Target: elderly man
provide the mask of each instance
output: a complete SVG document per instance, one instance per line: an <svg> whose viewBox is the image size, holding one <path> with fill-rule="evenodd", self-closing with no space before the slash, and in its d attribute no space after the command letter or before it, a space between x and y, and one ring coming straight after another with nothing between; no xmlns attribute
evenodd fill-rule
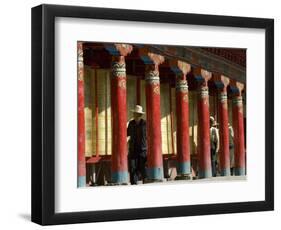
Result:
<svg viewBox="0 0 281 230"><path fill-rule="evenodd" d="M129 136L129 147L128 160L129 166L130 180L131 184L137 184L138 180L141 179L144 181L146 177L146 165L147 155L146 132L146 122L142 117L144 113L143 110L142 106L138 105L136 105L134 110L130 110L132 111L134 115L134 119L132 119L129 123L127 130L127 136Z"/></svg>
<svg viewBox="0 0 281 230"><path fill-rule="evenodd" d="M211 115L210 120L210 138L211 156L212 174L213 177L216 177L217 173L216 167L217 169L217 159L219 148L219 132L217 128L217 124L215 119Z"/></svg>

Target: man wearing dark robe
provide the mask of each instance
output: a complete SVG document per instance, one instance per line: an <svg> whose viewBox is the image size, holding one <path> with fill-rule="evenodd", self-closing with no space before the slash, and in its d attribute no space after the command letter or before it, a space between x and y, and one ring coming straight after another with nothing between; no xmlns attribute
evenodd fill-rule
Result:
<svg viewBox="0 0 281 230"><path fill-rule="evenodd" d="M129 142L129 146L128 161L130 177L130 183L133 184L137 184L140 179L144 181L146 178L146 167L147 155L146 132L146 122L143 118L142 120L142 116L144 113L142 108L140 105L136 105L134 110L130 110L132 111L134 115L134 119L130 121L127 130L127 136L129 136L130 137Z"/></svg>

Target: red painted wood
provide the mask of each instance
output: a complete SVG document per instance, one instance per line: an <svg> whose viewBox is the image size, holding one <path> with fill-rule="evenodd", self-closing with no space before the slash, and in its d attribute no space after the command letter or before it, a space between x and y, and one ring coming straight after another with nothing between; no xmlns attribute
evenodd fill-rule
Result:
<svg viewBox="0 0 281 230"><path fill-rule="evenodd" d="M187 90L185 91L176 89L176 101L177 121L177 150L178 162L190 162L190 149L189 130L189 105L188 94ZM184 75L182 80L186 81L186 78ZM187 83L184 84L187 86Z"/></svg>
<svg viewBox="0 0 281 230"><path fill-rule="evenodd" d="M245 156L244 127L243 111L242 96L235 96L233 100L239 101L233 103L233 120L234 138L234 142L235 150L234 148L235 158L235 168L244 168L245 170Z"/></svg>
<svg viewBox="0 0 281 230"><path fill-rule="evenodd" d="M83 46L82 42L78 42L78 94L78 176L86 176L85 152L85 126L84 107L84 74L83 53Z"/></svg>
<svg viewBox="0 0 281 230"><path fill-rule="evenodd" d="M126 74L121 74L116 71L120 67L112 67L117 69L112 71L111 82L111 98L112 120L112 170L113 172L128 171L127 160L127 116L126 87ZM125 65L125 56L112 56L112 62L119 65Z"/></svg>
<svg viewBox="0 0 281 230"><path fill-rule="evenodd" d="M161 119L160 96L160 83L158 78L158 82L151 82L146 79L146 99L147 121L147 160L148 168L162 167L163 163L162 154L162 147L161 126ZM158 65L146 65L146 75L155 75L159 76Z"/></svg>
<svg viewBox="0 0 281 230"><path fill-rule="evenodd" d="M209 105L209 97L208 95L202 96L202 93L199 94L198 103L198 147L199 171L210 171L211 169L210 147L210 123L209 118L210 120ZM200 86L200 92L208 90L206 84L204 84Z"/></svg>
<svg viewBox="0 0 281 230"><path fill-rule="evenodd" d="M219 117L219 122L220 126L219 126L220 146L219 152L220 166L221 170L228 170L229 172L230 166L230 158L229 145L229 141L228 114L227 94L226 87L224 87L224 89L220 92L219 93L218 107Z"/></svg>

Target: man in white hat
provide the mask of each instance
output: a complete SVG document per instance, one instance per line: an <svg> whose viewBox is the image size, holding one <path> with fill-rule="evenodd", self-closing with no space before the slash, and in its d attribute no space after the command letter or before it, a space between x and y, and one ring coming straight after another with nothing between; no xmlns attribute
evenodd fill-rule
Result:
<svg viewBox="0 0 281 230"><path fill-rule="evenodd" d="M234 175L235 160L234 151L234 133L233 128L230 123L228 123L229 133L229 145L230 161L230 167L231 175Z"/></svg>
<svg viewBox="0 0 281 230"><path fill-rule="evenodd" d="M211 156L212 172L212 176L215 177L216 177L217 173L217 162L219 147L219 131L217 127L218 126L215 119L211 115L210 120L210 140Z"/></svg>
<svg viewBox="0 0 281 230"><path fill-rule="evenodd" d="M130 180L131 184L137 184L138 180L141 179L144 181L146 177L146 165L147 155L146 132L146 122L142 117L145 113L143 110L142 106L138 105L136 105L134 110L130 110L132 111L134 115L134 119L132 119L129 123L127 130L127 136L129 136L130 137L129 142L129 151L128 156L129 166Z"/></svg>

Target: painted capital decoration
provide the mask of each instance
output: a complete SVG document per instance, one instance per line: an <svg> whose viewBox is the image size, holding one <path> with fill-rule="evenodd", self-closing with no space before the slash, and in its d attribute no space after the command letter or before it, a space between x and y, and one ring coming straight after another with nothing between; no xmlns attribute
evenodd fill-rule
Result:
<svg viewBox="0 0 281 230"><path fill-rule="evenodd" d="M226 87L229 85L230 81L231 80L227 77L223 75L220 76L220 80L223 84L225 88Z"/></svg>
<svg viewBox="0 0 281 230"><path fill-rule="evenodd" d="M126 68L125 61L123 60L121 61L117 59L118 60L113 60L112 63L112 75L115 77L121 77L125 75L126 75Z"/></svg>
<svg viewBox="0 0 281 230"><path fill-rule="evenodd" d="M206 81L210 80L212 77L212 73L204 69L201 69L201 75L205 80Z"/></svg>
<svg viewBox="0 0 281 230"><path fill-rule="evenodd" d="M157 65L157 66L163 63L165 59L164 56L161 55L153 52L151 51L146 47L141 47L143 48L139 48L139 56L142 60L145 63L143 64L148 64Z"/></svg>
<svg viewBox="0 0 281 230"><path fill-rule="evenodd" d="M160 80L159 75L158 65L150 64L148 65L147 66L146 64L145 79L148 84L159 84Z"/></svg>
<svg viewBox="0 0 281 230"><path fill-rule="evenodd" d="M228 86L230 82L229 78L223 75L215 75L214 78L214 80L219 82L220 84L220 86L218 90L219 90L219 100L224 109L227 109L227 86Z"/></svg>
<svg viewBox="0 0 281 230"><path fill-rule="evenodd" d="M190 72L191 68L191 65L185 62L175 59L171 59L170 61L169 59L169 64L171 69L177 76L180 75L186 76L186 74Z"/></svg>
<svg viewBox="0 0 281 230"><path fill-rule="evenodd" d="M203 84L200 88L199 93L201 99L208 99L209 97L208 87L204 85Z"/></svg>
<svg viewBox="0 0 281 230"><path fill-rule="evenodd" d="M160 80L159 76L158 65L146 65L146 70L145 79L147 84L152 85L154 95L155 94L160 95Z"/></svg>
<svg viewBox="0 0 281 230"><path fill-rule="evenodd" d="M208 87L208 82L212 77L212 73L207 70L200 68L197 67L193 69L193 73L195 77L197 82L198 82L198 86L201 88L204 87Z"/></svg>
<svg viewBox="0 0 281 230"><path fill-rule="evenodd" d="M133 46L132 45L124 44L106 44L104 45L106 49L111 55L116 56L126 56L132 52L133 48Z"/></svg>
<svg viewBox="0 0 281 230"><path fill-rule="evenodd" d="M228 105L227 104L227 93L225 91L221 91L219 94L219 100L222 105L224 109L227 109Z"/></svg>
<svg viewBox="0 0 281 230"><path fill-rule="evenodd" d="M220 102L222 103L227 102L227 93L225 91L221 91L219 95Z"/></svg>
<svg viewBox="0 0 281 230"><path fill-rule="evenodd" d="M178 92L187 93L188 91L188 87L187 82L186 80L178 79L176 81L176 91Z"/></svg>
<svg viewBox="0 0 281 230"><path fill-rule="evenodd" d="M126 67L125 60L124 56L113 56L112 59L112 67L111 65L112 71L112 78L116 78L117 82L117 86L122 89L126 89Z"/></svg>
<svg viewBox="0 0 281 230"><path fill-rule="evenodd" d="M236 86L239 90L239 95L241 95L242 91L244 88L244 84L239 82L236 82Z"/></svg>
<svg viewBox="0 0 281 230"><path fill-rule="evenodd" d="M235 84L234 84L238 90L238 93L234 95L232 102L233 102L233 106L237 106L239 109L237 110L241 113L243 113L243 102L242 91L244 88L244 84L239 82L235 82Z"/></svg>
<svg viewBox="0 0 281 230"><path fill-rule="evenodd" d="M187 93L188 91L188 86L186 78L187 73L189 73L191 69L191 65L185 62L179 60L173 59L168 61L171 69L175 74L176 80L176 91L178 92ZM184 101L188 101L188 96L184 96Z"/></svg>
<svg viewBox="0 0 281 230"><path fill-rule="evenodd" d="M243 100L242 96L235 96L232 101L233 101L233 106L235 106L239 108L239 110L237 110L241 113L243 113Z"/></svg>
<svg viewBox="0 0 281 230"><path fill-rule="evenodd" d="M83 80L83 78L84 72L83 74L84 69L83 56L83 44L82 42L78 42L77 45L77 49L78 49L77 53L78 67L78 80Z"/></svg>

